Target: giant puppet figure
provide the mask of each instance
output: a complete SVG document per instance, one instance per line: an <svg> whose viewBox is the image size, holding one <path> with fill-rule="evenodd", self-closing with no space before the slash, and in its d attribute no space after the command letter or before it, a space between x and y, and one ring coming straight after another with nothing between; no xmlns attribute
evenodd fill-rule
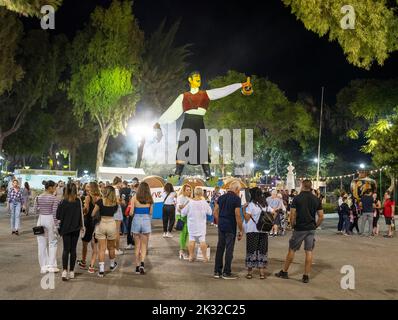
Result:
<svg viewBox="0 0 398 320"><path fill-rule="evenodd" d="M351 190L352 194L354 197L358 202L360 201L362 196L368 192L368 190L372 190L370 191L375 192L377 191L377 185L375 180L368 177L367 172L364 170L360 170L362 171L359 171L358 177L352 180L351 185Z"/></svg>
<svg viewBox="0 0 398 320"><path fill-rule="evenodd" d="M211 177L210 164L210 157L208 149L207 137L201 130L205 129L204 122L204 116L209 106L210 101L223 98L240 89L243 95L250 95L253 91L249 77L245 83L236 83L220 88L208 90L200 90L201 82L201 76L199 72L195 71L190 74L188 78L190 87L190 91L180 94L170 107L162 114L154 128L160 130L160 125L171 123L177 120L183 114L184 118L181 130L190 129L195 133L195 141L188 141L191 137L181 134L178 143L176 159L176 167L175 174L181 176L185 164L194 165L201 165L207 180ZM197 149L191 151L189 147L185 151L187 142L191 146Z"/></svg>

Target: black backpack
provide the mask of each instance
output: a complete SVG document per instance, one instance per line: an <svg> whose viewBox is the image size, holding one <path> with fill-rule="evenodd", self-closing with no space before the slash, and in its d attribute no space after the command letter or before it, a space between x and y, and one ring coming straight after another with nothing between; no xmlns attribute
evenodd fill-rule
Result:
<svg viewBox="0 0 398 320"><path fill-rule="evenodd" d="M262 211L258 220L257 223L255 221L252 216L251 218L256 225L257 230L260 232L270 232L274 224L274 218L272 214L273 213L267 212L262 209Z"/></svg>

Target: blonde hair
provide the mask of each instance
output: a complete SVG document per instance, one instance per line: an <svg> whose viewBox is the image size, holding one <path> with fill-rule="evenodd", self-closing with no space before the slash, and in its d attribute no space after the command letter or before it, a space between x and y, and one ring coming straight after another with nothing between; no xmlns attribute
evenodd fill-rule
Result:
<svg viewBox="0 0 398 320"><path fill-rule="evenodd" d="M194 190L194 196L197 197L203 198L203 189L200 187L196 187Z"/></svg>
<svg viewBox="0 0 398 320"><path fill-rule="evenodd" d="M114 187L110 186L108 186L104 188L103 197L104 204L105 206L105 201L107 206L116 206L117 204L116 194L115 191Z"/></svg>
<svg viewBox="0 0 398 320"><path fill-rule="evenodd" d="M185 192L187 187L191 188L191 193L189 197L192 197L193 192L192 191L193 188L190 186L192 185L190 185L186 183L187 184L184 184L181 188L180 193L179 191L179 196L184 195Z"/></svg>
<svg viewBox="0 0 398 320"><path fill-rule="evenodd" d="M236 180L234 181L230 184L229 190L232 191L240 190L241 186L239 181Z"/></svg>

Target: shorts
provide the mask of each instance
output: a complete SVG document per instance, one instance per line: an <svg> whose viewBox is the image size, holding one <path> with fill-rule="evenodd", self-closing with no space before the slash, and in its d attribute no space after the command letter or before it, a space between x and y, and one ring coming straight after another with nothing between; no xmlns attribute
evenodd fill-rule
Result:
<svg viewBox="0 0 398 320"><path fill-rule="evenodd" d="M96 239L101 240L114 240L116 239L116 235L117 233L115 220L113 218L109 219L105 219L102 217L101 221L97 226L95 230L95 235Z"/></svg>
<svg viewBox="0 0 398 320"><path fill-rule="evenodd" d="M392 223L392 217L385 217L385 221L386 225L391 225Z"/></svg>
<svg viewBox="0 0 398 320"><path fill-rule="evenodd" d="M151 233L151 216L148 214L134 214L133 220L132 223L131 232L134 234L146 234Z"/></svg>
<svg viewBox="0 0 398 320"><path fill-rule="evenodd" d="M94 233L95 227L94 225L89 225L86 229L84 236L82 239L83 242L91 242Z"/></svg>
<svg viewBox="0 0 398 320"><path fill-rule="evenodd" d="M196 243L200 243L205 242L205 235L201 235L199 236L189 234L189 241L195 241Z"/></svg>
<svg viewBox="0 0 398 320"><path fill-rule="evenodd" d="M300 248L303 241L304 241L304 250L307 251L311 251L314 249L315 243L315 230L303 231L298 231L294 230L291 237L289 241L289 249L294 251L298 251Z"/></svg>
<svg viewBox="0 0 398 320"><path fill-rule="evenodd" d="M118 208L116 212L113 217L115 221L122 221L123 219L123 215L122 210L120 205L118 205Z"/></svg>

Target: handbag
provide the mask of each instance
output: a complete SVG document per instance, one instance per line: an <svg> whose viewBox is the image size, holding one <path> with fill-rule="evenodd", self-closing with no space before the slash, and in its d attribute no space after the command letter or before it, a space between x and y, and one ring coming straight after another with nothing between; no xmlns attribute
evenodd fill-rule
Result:
<svg viewBox="0 0 398 320"><path fill-rule="evenodd" d="M80 237L83 238L84 238L86 231L84 221L84 215L82 202L80 198L79 197L81 211L82 227L82 228L80 232Z"/></svg>
<svg viewBox="0 0 398 320"><path fill-rule="evenodd" d="M36 226L32 228L33 230L33 234L36 235L41 235L45 233L44 227L42 226Z"/></svg>
<svg viewBox="0 0 398 320"><path fill-rule="evenodd" d="M182 231L184 227L184 223L185 224L183 220L182 219L178 219L176 224L175 229L178 231Z"/></svg>
<svg viewBox="0 0 398 320"><path fill-rule="evenodd" d="M38 225L40 226L36 226L32 228L33 230L33 234L36 235L41 235L45 233L44 226ZM36 211L35 213L37 214L39 210L38 209L38 197L36 197L35 202L35 211ZM40 215L39 217L39 222L40 220Z"/></svg>

